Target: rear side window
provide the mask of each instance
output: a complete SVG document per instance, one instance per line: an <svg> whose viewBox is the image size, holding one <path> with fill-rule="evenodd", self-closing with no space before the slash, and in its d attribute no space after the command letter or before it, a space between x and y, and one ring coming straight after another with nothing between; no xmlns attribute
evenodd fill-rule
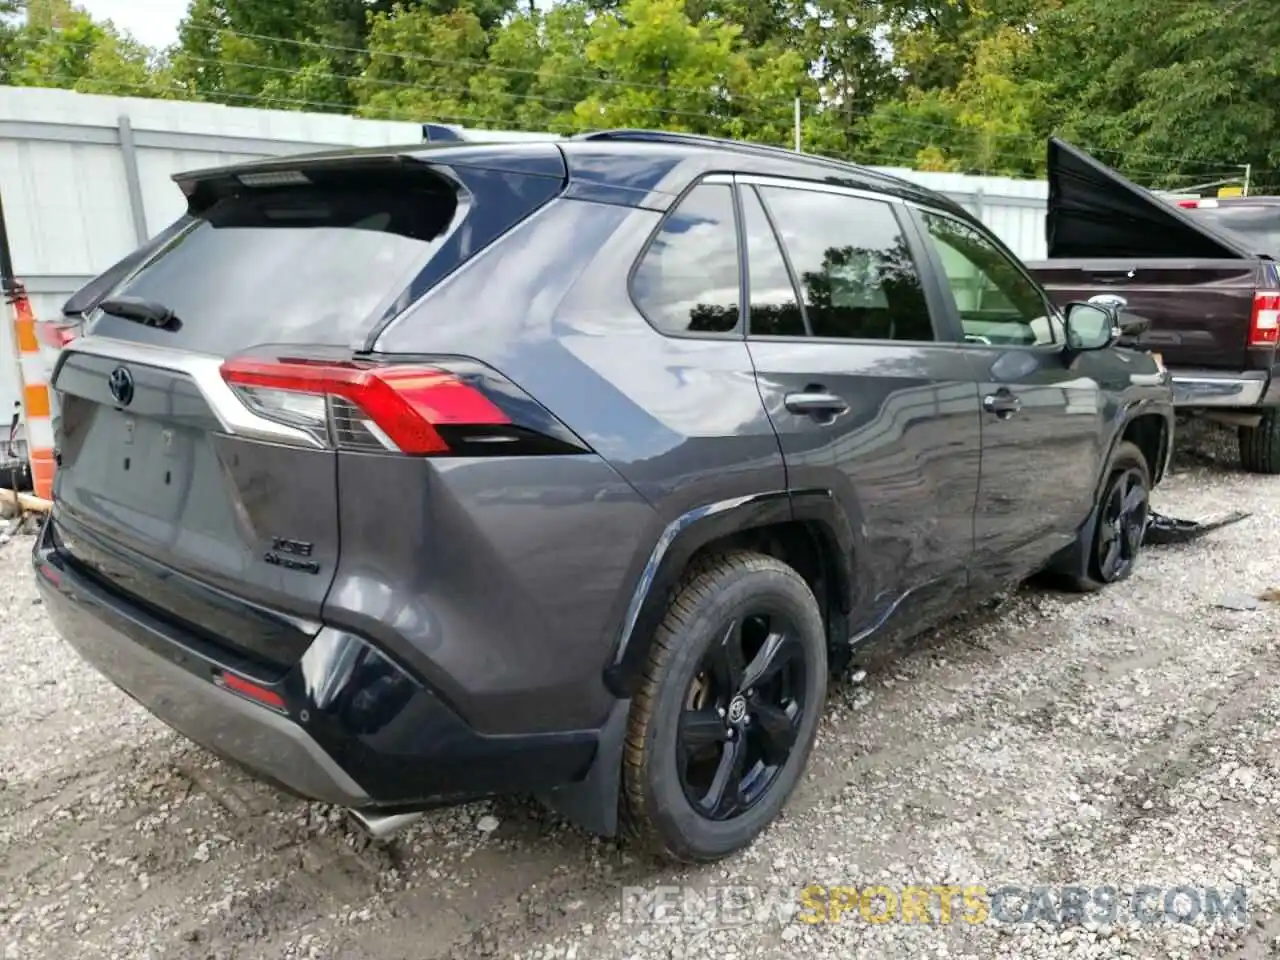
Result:
<svg viewBox="0 0 1280 960"><path fill-rule="evenodd" d="M732 189L728 184L703 184L693 188L665 220L636 267L632 283L632 294L639 309L657 329L666 334L722 334L736 330L740 317L740 277L738 247Z"/></svg>
<svg viewBox="0 0 1280 960"><path fill-rule="evenodd" d="M920 277L901 226L888 202L786 187L761 187L761 195L769 209L803 293L803 307L812 336L824 338L913 341L932 341L934 332Z"/></svg>

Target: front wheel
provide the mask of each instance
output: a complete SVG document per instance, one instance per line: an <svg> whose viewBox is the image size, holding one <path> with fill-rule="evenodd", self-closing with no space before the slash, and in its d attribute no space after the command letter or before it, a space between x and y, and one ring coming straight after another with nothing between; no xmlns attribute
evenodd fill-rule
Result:
<svg viewBox="0 0 1280 960"><path fill-rule="evenodd" d="M803 773L823 710L827 679L826 637L818 605L807 583L794 569L774 558L751 552L736 552L705 560L688 573L677 590L657 635L629 716L624 769L624 813L642 843L668 859L686 862L713 862L746 847L779 813Z"/></svg>
<svg viewBox="0 0 1280 960"><path fill-rule="evenodd" d="M1150 513L1150 469L1140 449L1132 443L1122 441L1118 446L1096 508L1096 520L1088 562L1088 575L1074 578L1073 585L1080 590L1090 592L1126 579L1133 573L1138 561Z"/></svg>

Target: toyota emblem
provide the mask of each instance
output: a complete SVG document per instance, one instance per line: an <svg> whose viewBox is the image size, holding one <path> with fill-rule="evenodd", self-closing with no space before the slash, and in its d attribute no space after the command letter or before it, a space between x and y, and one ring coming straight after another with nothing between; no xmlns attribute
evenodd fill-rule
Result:
<svg viewBox="0 0 1280 960"><path fill-rule="evenodd" d="M109 389L112 396L119 405L126 406L131 403L134 393L134 380L128 369L124 367L116 367L109 376Z"/></svg>

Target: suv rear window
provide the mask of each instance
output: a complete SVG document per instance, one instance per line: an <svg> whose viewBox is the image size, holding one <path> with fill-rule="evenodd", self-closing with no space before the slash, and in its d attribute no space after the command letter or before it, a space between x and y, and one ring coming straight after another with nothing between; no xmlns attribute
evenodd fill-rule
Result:
<svg viewBox="0 0 1280 960"><path fill-rule="evenodd" d="M1184 211L1195 218L1204 220L1210 227L1230 232L1248 239L1255 248L1275 258L1280 258L1280 205L1258 204L1233 204L1216 207L1198 207Z"/></svg>
<svg viewBox="0 0 1280 960"><path fill-rule="evenodd" d="M357 344L441 246L459 208L454 188L434 176L411 189L290 187L262 190L246 189L216 202L113 293L162 303L176 314L182 326L176 331L159 331L115 316L98 315L91 332L224 355L257 343L300 343L346 346Z"/></svg>

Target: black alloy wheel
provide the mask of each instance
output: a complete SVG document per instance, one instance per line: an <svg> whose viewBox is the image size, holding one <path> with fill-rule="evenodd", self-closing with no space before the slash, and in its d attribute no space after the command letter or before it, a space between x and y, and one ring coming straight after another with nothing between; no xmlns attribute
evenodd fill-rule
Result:
<svg viewBox="0 0 1280 960"><path fill-rule="evenodd" d="M749 810L770 787L792 753L804 716L807 665L795 625L779 611L762 609L730 620L722 629L719 641L708 650L689 688L678 729L680 783L686 797L699 813L711 820L729 820Z"/></svg>
<svg viewBox="0 0 1280 960"><path fill-rule="evenodd" d="M1132 571L1140 550L1149 515L1149 494L1145 472L1134 466L1129 466L1113 475L1099 515L1096 543L1096 565L1103 582L1112 583L1124 578Z"/></svg>
<svg viewBox="0 0 1280 960"><path fill-rule="evenodd" d="M825 701L828 676L828 636L821 609L807 580L781 559L745 549L695 558L671 593L665 617L656 632L631 703L623 759L622 821L635 840L661 858L687 863L714 862L746 847L779 815L801 779L815 743Z"/></svg>

